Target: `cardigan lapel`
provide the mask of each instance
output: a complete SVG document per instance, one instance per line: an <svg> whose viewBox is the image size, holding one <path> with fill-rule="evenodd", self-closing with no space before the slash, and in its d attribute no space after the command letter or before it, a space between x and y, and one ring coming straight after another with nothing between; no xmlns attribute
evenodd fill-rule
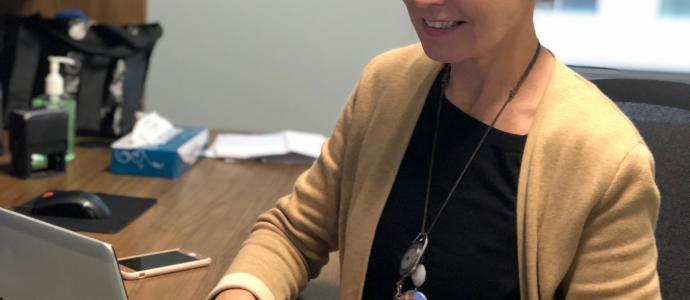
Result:
<svg viewBox="0 0 690 300"><path fill-rule="evenodd" d="M347 224L344 260L341 264L342 274L349 274L341 279L341 299L360 299L366 275L370 252L379 219L397 174L401 162L421 111L434 80L442 67L440 63L434 62L425 57L422 64L414 64L409 72L405 72L404 78L396 77L385 83L384 91L379 99L369 99L378 103L376 110L372 113L373 126L380 125L369 129L363 140L363 152L358 163L359 168L368 170L355 180L361 188L354 193L350 205L350 219L358 221ZM383 123L389 126L379 126Z"/></svg>
<svg viewBox="0 0 690 300"><path fill-rule="evenodd" d="M559 88L556 84L561 81L556 78L563 76L565 67L558 59L554 59L549 81L538 105L526 142L519 174L516 209L517 223L518 269L521 299L541 299L539 281L538 267L539 229L542 202L547 191L543 191L541 176L546 174L542 174L537 170L542 170L544 146L548 141L548 130L552 128L553 119L549 118L557 102L554 94Z"/></svg>

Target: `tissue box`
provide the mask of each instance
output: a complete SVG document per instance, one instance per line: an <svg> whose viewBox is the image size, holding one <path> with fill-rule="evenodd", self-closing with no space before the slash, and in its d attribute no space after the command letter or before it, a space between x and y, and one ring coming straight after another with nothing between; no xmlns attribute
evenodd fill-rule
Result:
<svg viewBox="0 0 690 300"><path fill-rule="evenodd" d="M131 135L127 135L114 142L111 147L112 151L111 170L112 173L121 174L161 177L174 179L178 177L188 169L194 165L208 142L209 136L208 130L204 128L197 128L183 127L178 128L176 132L163 142L158 145L138 147L133 148L128 146Z"/></svg>

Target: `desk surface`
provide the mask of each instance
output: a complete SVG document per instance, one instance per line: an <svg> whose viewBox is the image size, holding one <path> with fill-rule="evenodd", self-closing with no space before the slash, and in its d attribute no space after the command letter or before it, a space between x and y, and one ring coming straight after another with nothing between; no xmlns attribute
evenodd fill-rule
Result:
<svg viewBox="0 0 690 300"><path fill-rule="evenodd" d="M180 247L213 257L209 267L133 281L124 281L130 299L202 299L215 285L225 272L259 214L273 206L277 199L290 191L295 180L308 166L294 165L247 163L225 163L218 160L204 159L177 180L173 180L109 174L110 152L106 147L83 148L78 146L75 160L68 165L66 175L35 179L22 180L8 175L9 155L0 156L0 206L6 208L14 207L47 190L56 189L77 189L93 192L157 198L157 204L117 234L83 233L89 236L112 244L118 257ZM336 276L334 271L325 271L332 279Z"/></svg>

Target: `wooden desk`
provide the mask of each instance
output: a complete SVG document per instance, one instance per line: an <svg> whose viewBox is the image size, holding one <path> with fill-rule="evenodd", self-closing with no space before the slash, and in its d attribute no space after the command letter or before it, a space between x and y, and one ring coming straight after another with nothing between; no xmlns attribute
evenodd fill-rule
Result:
<svg viewBox="0 0 690 300"><path fill-rule="evenodd" d="M37 179L22 180L8 175L9 155L0 156L0 207L12 208L47 190L60 189L77 189L94 192L158 198L157 204L117 234L83 233L89 236L112 244L119 257L172 248L182 247L212 257L212 264L208 267L134 281L124 281L130 299L203 299L223 275L259 214L273 206L279 197L288 193L297 178L308 166L250 163L225 163L218 160L204 159L176 181L146 177L115 175L108 172L110 161L110 149L103 147L92 148L77 148L75 161L69 163L66 175ZM327 280L337 280L337 268L332 265L323 273Z"/></svg>

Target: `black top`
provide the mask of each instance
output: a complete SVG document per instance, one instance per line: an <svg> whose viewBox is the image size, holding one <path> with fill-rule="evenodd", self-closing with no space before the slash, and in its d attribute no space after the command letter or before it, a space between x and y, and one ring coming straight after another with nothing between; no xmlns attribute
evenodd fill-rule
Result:
<svg viewBox="0 0 690 300"><path fill-rule="evenodd" d="M519 169L526 137L493 129L488 136L429 236L429 243L423 262L427 271L426 281L420 289L430 300L445 299L519 299L519 288L516 231L516 200ZM396 282L400 277L398 271L401 258L421 228L429 164L441 86L439 76L434 83L418 120L393 186L379 221L372 247L364 289L363 299L392 299ZM480 121L466 114L443 97L441 119L430 196L428 223L431 223L460 173L488 126ZM407 278L405 290L412 288L411 281Z"/></svg>

